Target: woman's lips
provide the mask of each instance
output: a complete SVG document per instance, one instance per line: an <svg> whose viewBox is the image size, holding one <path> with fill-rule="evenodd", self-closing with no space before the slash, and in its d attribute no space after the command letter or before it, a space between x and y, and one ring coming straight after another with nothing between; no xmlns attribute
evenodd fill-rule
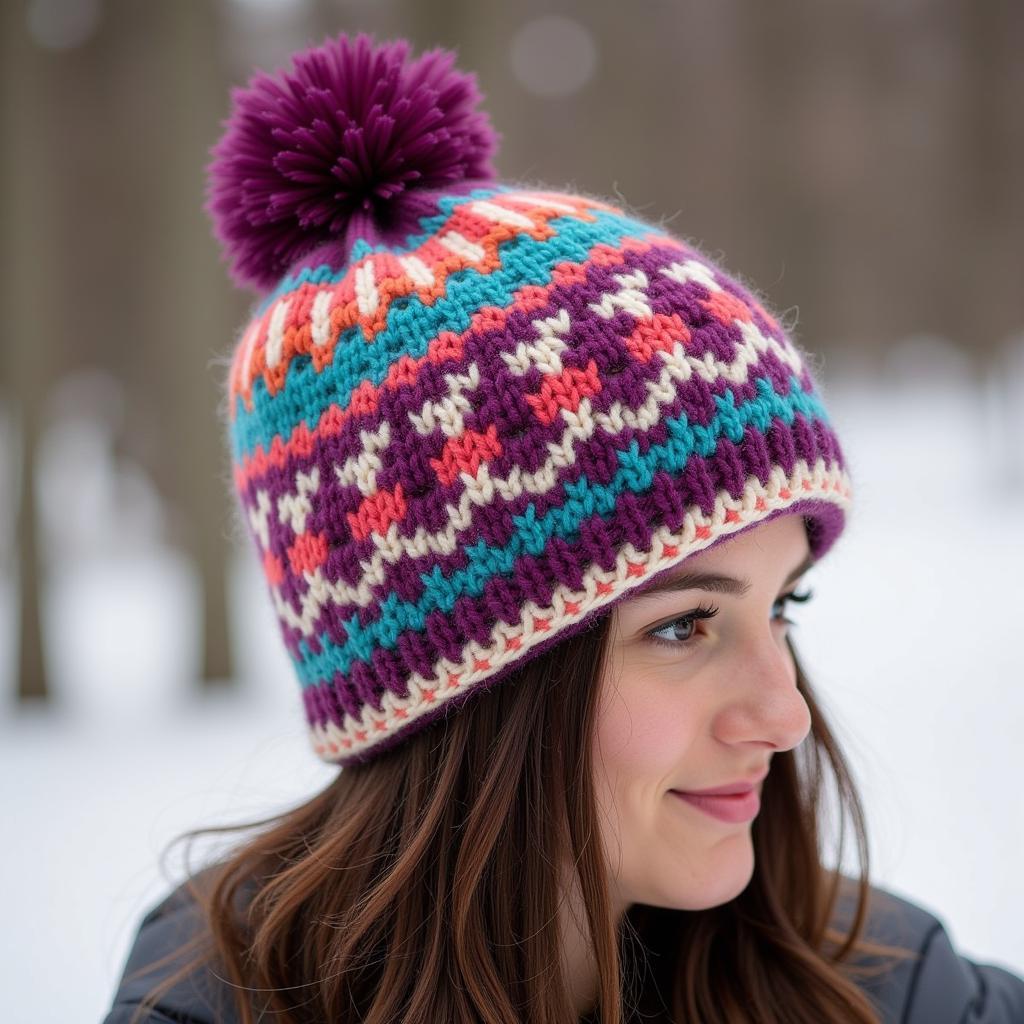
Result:
<svg viewBox="0 0 1024 1024"><path fill-rule="evenodd" d="M759 785L747 787L740 791L727 794L689 793L674 790L669 791L675 796L713 817L728 823L741 823L753 820L760 808Z"/></svg>

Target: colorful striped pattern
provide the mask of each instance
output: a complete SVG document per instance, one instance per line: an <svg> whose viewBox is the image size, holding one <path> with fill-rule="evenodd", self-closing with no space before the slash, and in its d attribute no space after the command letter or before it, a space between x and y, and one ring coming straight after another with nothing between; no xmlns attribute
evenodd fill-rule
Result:
<svg viewBox="0 0 1024 1024"><path fill-rule="evenodd" d="M802 354L751 294L698 251L607 204L576 196L496 186L446 198L403 247L357 247L346 267L308 266L287 276L258 311L236 349L229 380L235 482L248 528L257 544L287 648L297 667L315 751L327 761L350 764L383 751L516 663L581 626L626 593L721 538L781 513L804 514L813 553L820 558L842 529L851 494L844 458Z"/></svg>

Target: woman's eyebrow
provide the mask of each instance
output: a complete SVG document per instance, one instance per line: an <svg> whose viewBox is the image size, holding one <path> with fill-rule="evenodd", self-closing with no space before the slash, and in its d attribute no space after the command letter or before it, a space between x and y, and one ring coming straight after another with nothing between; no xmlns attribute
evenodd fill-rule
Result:
<svg viewBox="0 0 1024 1024"><path fill-rule="evenodd" d="M702 590L733 595L742 597L749 591L751 584L749 580L716 573L692 572L659 581L634 595L633 601L663 593L690 590ZM814 563L813 555L809 553L799 565L791 571L784 582L783 586L788 585L809 569Z"/></svg>

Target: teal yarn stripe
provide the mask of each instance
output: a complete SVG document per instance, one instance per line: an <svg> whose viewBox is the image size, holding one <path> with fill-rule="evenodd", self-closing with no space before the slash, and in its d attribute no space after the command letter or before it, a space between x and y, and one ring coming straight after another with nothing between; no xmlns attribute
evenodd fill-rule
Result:
<svg viewBox="0 0 1024 1024"><path fill-rule="evenodd" d="M549 222L558 233L541 242L521 234L500 246L502 265L486 275L470 267L453 273L446 281L446 294L429 306L414 295L390 306L385 329L370 343L365 342L358 327L349 328L337 341L332 364L317 374L308 355L293 359L287 370L285 388L271 397L261 376L252 383L253 412L247 412L240 395L236 402L236 418L231 430L233 458L237 462L260 446L268 450L275 437L288 438L302 419L313 430L325 410L334 403L346 407L356 386L367 380L378 387L397 358L403 355L418 358L425 354L429 344L443 329L458 333L469 329L473 313L485 306L509 307L515 291L527 284L546 287L556 266L564 261L583 262L597 243L619 245L626 237L641 237L651 230L632 220L598 211L594 223L572 217L554 218Z"/></svg>
<svg viewBox="0 0 1024 1024"><path fill-rule="evenodd" d="M789 395L777 395L768 379L762 378L755 383L760 396L737 406L732 391L715 398L718 411L709 426L690 425L685 414L665 421L670 439L642 454L635 439L617 455L621 465L609 485L596 484L585 478L562 485L566 501L539 517L532 502L522 515L513 517L516 531L505 546L488 546L482 540L466 548L468 565L444 579L438 566L421 576L426 590L417 602L401 601L393 592L380 602L380 617L364 627L356 614L343 622L348 638L344 644L334 643L325 632L320 636L321 652L315 655L304 641L300 643L299 677L304 686L328 680L337 672L347 673L354 662L368 662L376 648L394 649L400 636L408 630L422 631L428 614L437 610L449 613L461 596L478 597L492 577L511 573L518 558L523 554L540 555L553 535L572 540L585 520L596 514L607 517L613 514L617 498L625 492L642 493L650 488L656 471L682 472L692 453L707 457L713 454L722 435L739 444L748 423L764 434L775 418L791 426L796 414L828 424L828 418L817 394L802 391L798 379L791 375Z"/></svg>
<svg viewBox="0 0 1024 1024"><path fill-rule="evenodd" d="M437 203L441 213L420 220L420 232L406 237L404 243L397 245L380 244L372 245L363 240L357 240L353 245L345 266L339 269L328 265L306 268L296 274L287 275L278 285L271 294L261 300L255 312L256 316L262 315L277 299L305 283L311 283L320 285L337 283L347 274L351 264L374 252L388 252L401 257L418 248L436 234L444 225L457 207L465 203L490 198L511 190L505 187L478 188L464 195L442 196Z"/></svg>

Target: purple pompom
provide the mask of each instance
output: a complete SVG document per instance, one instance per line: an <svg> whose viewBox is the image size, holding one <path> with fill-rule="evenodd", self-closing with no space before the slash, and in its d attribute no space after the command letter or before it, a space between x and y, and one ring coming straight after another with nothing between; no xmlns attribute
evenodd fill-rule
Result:
<svg viewBox="0 0 1024 1024"><path fill-rule="evenodd" d="M291 72L257 73L245 89L232 90L233 109L209 166L207 209L230 263L235 282L271 290L299 259L328 242L338 243L345 252L358 237L372 244L401 239L418 229L419 218L437 212L437 194L459 189L460 182L486 184L496 177L490 161L498 140L486 114L475 109L481 98L474 75L453 70L454 54L437 48L410 61L407 41L378 44L363 33L353 40L343 35L297 55Z"/></svg>

